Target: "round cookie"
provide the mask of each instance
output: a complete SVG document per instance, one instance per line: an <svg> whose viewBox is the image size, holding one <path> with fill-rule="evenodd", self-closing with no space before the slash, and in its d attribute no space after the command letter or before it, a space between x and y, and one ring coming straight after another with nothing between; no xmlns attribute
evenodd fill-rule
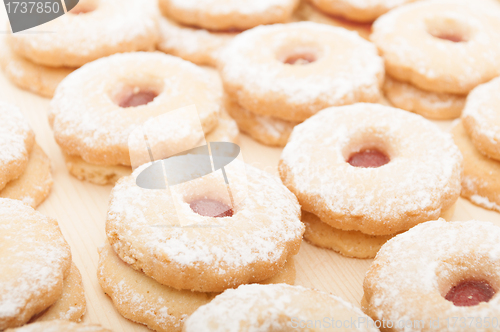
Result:
<svg viewBox="0 0 500 332"><path fill-rule="evenodd" d="M392 105L399 108L422 115L427 118L438 120L446 120L460 117L466 101L466 96L446 93L439 93L426 91L418 88L408 83L398 81L386 76L383 88L385 95Z"/></svg>
<svg viewBox="0 0 500 332"><path fill-rule="evenodd" d="M367 1L345 0L308 0L322 11L331 15L339 16L357 22L363 22L367 23L372 22L380 16L397 7L417 0L383 0Z"/></svg>
<svg viewBox="0 0 500 332"><path fill-rule="evenodd" d="M17 107L4 102L0 102L0 191L6 186L8 182L16 179L23 173L27 166L30 153L35 142L34 138L34 134L25 118Z"/></svg>
<svg viewBox="0 0 500 332"><path fill-rule="evenodd" d="M86 306L84 290L80 272L74 263L72 263L69 276L64 281L62 295L56 302L45 311L35 317L31 321L41 322L41 321L64 320L79 322L86 311Z"/></svg>
<svg viewBox="0 0 500 332"><path fill-rule="evenodd" d="M225 167L233 199L229 200L227 188L219 171L176 185L175 193L171 195L171 190L154 190L144 189L136 185L136 178L143 169L139 168L130 176L120 179L112 190L106 225L106 232L109 242L118 255L133 268L142 271L162 284L178 289L207 292L216 292L245 283L258 282L272 277L283 267L287 258L298 253L304 228L300 220L300 208L296 199L274 176L235 160ZM196 213L194 207L203 200L211 201L220 206L231 207L229 215ZM188 165L201 163L198 155L189 155L183 159L169 159ZM235 171L242 168L246 174ZM184 227L181 221L189 225Z"/></svg>
<svg viewBox="0 0 500 332"><path fill-rule="evenodd" d="M383 61L378 55L374 45L361 38L357 34L344 29L311 22L298 22L286 24L277 24L270 26L261 26L241 33L222 51L219 67L224 87L229 96L243 108L256 114L272 116L291 121L300 122L329 106L350 104L363 101L376 102L381 98L380 88L383 82L384 72Z"/></svg>
<svg viewBox="0 0 500 332"><path fill-rule="evenodd" d="M242 108L235 102L226 96L225 101L225 108L230 115L236 122L241 131L251 136L251 137L265 145L283 147L286 143L294 127L297 123L291 122L268 116L255 114Z"/></svg>
<svg viewBox="0 0 500 332"><path fill-rule="evenodd" d="M382 325L382 330L398 332L408 331L411 323L411 330L426 332L449 332L496 331L498 327L484 325L489 320L500 315L500 297L496 293L500 286L500 250L498 246L500 235L500 228L491 223L477 221L457 222L447 222L441 219L416 226L407 232L399 235L388 241L381 249L368 271L364 280L364 298L362 302L363 311Z"/></svg>
<svg viewBox="0 0 500 332"><path fill-rule="evenodd" d="M496 12L485 6L477 5L470 2L432 1L421 1L395 9L379 18L373 25L371 39L377 46L385 61L385 67L388 75L400 81L409 83L421 89L441 93L466 94L476 86L489 80L500 74L500 24Z"/></svg>
<svg viewBox="0 0 500 332"><path fill-rule="evenodd" d="M449 134L441 131L438 126L420 116L387 106L360 103L353 105L325 109L295 128L281 156L279 170L282 181L298 198L303 209L316 215L324 222L333 227L344 230L357 230L369 235L389 235L404 231L422 222L437 219L442 212L450 208L457 200L460 192L462 172L462 156ZM375 157L382 156L384 163L370 166L355 163L359 157Z"/></svg>
<svg viewBox="0 0 500 332"><path fill-rule="evenodd" d="M217 32L185 26L183 26L168 18L162 17L159 22L160 32L160 39L157 48L163 52L177 56L194 63L198 65L216 66L220 50L224 47L236 36L237 32Z"/></svg>
<svg viewBox="0 0 500 332"><path fill-rule="evenodd" d="M210 302L218 293L211 293L194 292L187 290L179 290L160 284L153 279L140 272L133 269L120 259L108 244L98 250L100 255L98 270L98 280L100 285L113 302L119 313L128 319L146 325L150 329L161 332L180 332L183 324L187 317L199 307ZM266 282L275 283L293 283L295 278L295 271L293 259L289 258L282 271Z"/></svg>
<svg viewBox="0 0 500 332"><path fill-rule="evenodd" d="M310 243L316 246L333 250L347 257L360 258L374 258L384 243L396 235L368 235L358 231L346 231L332 227L327 224L322 222L318 217L311 213L302 210L302 220L306 227L304 235L304 239ZM455 211L456 204L449 209L443 212L440 217L450 221Z"/></svg>
<svg viewBox="0 0 500 332"><path fill-rule="evenodd" d="M476 88L469 94L464 110L462 118L462 122L474 145L481 153L490 158L500 160L500 99L499 95L500 91L500 78L496 78L491 81Z"/></svg>
<svg viewBox="0 0 500 332"><path fill-rule="evenodd" d="M222 0L160 0L159 4L162 11L166 16L174 18L179 22L185 25L198 27L210 30L226 31L233 30L241 31L265 24L282 23L286 22L291 18L293 13L298 5L299 0L276 0L258 1L234 0L230 1Z"/></svg>
<svg viewBox="0 0 500 332"><path fill-rule="evenodd" d="M41 312L56 302L63 292L63 280L69 275L71 263L71 254L70 249L63 237L56 221L43 215L20 201L0 198L0 258L0 268L2 272L0 276L0 330L22 325L29 321L31 317Z"/></svg>
<svg viewBox="0 0 500 332"><path fill-rule="evenodd" d="M341 331L357 331L374 332L378 331L373 321L353 305L336 296L299 286L281 285L243 285L235 289L230 289L219 295L211 302L201 307L192 315L188 318L184 327L184 332L238 332L261 331L292 331L296 329L311 331L318 331L334 328L339 329L338 324L342 324ZM323 324L308 326L310 322L314 323L319 322ZM350 323L348 328L343 324ZM328 329L326 323L330 324ZM362 319L363 323L358 324Z"/></svg>
<svg viewBox="0 0 500 332"><path fill-rule="evenodd" d="M157 24L158 14L154 1L116 0L99 1L95 0L80 0L77 6L67 14L32 29L29 31L53 31L54 33L9 34L7 38L12 51L30 61L42 65L56 67L79 67L91 61L117 53L154 50L158 38Z"/></svg>
<svg viewBox="0 0 500 332"><path fill-rule="evenodd" d="M41 147L35 144L29 156L28 163L23 173L16 179L9 182L0 192L0 197L21 200L26 204L34 208L38 206L47 198L50 193L53 183L51 172L51 165L50 160Z"/></svg>
<svg viewBox="0 0 500 332"><path fill-rule="evenodd" d="M2 41L0 49L0 65L6 76L13 84L20 88L48 98L52 97L58 84L75 69L61 67L57 68L45 66L33 63L27 60L11 51L9 46Z"/></svg>
<svg viewBox="0 0 500 332"><path fill-rule="evenodd" d="M64 154L65 162L69 173L78 179L83 181L87 181L96 184L102 185L115 184L121 177L130 175L132 171L131 167L119 165L110 166L96 165L85 162L81 157ZM239 132L236 122L230 118L226 111L222 111L218 123L217 127L206 136L206 140L209 142L231 142L236 143L238 142Z"/></svg>
<svg viewBox="0 0 500 332"><path fill-rule="evenodd" d="M461 195L476 204L482 207L500 212L500 162L489 158L480 153L476 148L467 133L462 123L458 123L452 130L453 137L463 156L464 160L464 173L462 183Z"/></svg>
<svg viewBox="0 0 500 332"><path fill-rule="evenodd" d="M39 322L27 325L19 328L11 329L6 330L6 332L111 332L111 330L106 329L98 325L85 323L78 324L76 323L64 320L54 320L50 321L44 322Z"/></svg>
<svg viewBox="0 0 500 332"><path fill-rule="evenodd" d="M205 133L212 131L217 125L219 113L222 107L222 90L219 84L215 84L212 76L203 69L191 63L166 54L138 52L113 55L85 65L68 76L58 87L50 106L49 121L53 129L55 138L65 154L79 156L88 163L99 165L130 165L128 135L141 125L149 127L148 140L152 150L162 154L171 155L188 149L196 145L199 139L198 131L200 122ZM171 113L175 120L171 118L159 120L155 117L195 104L199 118L191 118L189 113Z"/></svg>
<svg viewBox="0 0 500 332"><path fill-rule="evenodd" d="M332 16L319 11L307 2L302 0L297 10L296 15L303 20L340 27L344 28L348 30L357 32L364 39L368 40L371 32L371 24L367 23L361 23L347 20L343 18L336 16Z"/></svg>

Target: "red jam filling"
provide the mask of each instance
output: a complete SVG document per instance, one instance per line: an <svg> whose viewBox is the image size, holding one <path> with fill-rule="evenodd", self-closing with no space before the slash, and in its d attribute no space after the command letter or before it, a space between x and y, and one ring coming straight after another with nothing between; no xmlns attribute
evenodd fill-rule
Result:
<svg viewBox="0 0 500 332"><path fill-rule="evenodd" d="M374 149L365 149L351 155L347 162L351 165L355 167L372 168L376 168L387 164L390 160L388 156L378 150Z"/></svg>
<svg viewBox="0 0 500 332"><path fill-rule="evenodd" d="M209 199L200 199L190 203L190 206L193 211L203 216L212 217L233 217L233 210L227 205L218 201Z"/></svg>
<svg viewBox="0 0 500 332"><path fill-rule="evenodd" d="M434 37L444 40L450 41L456 43L460 42L464 42L465 40L460 35L452 34L441 34L443 35L438 35Z"/></svg>
<svg viewBox="0 0 500 332"><path fill-rule="evenodd" d="M299 54L293 55L287 58L284 62L285 64L296 65L305 65L313 62L317 60L313 54L309 54L305 53L307 54Z"/></svg>
<svg viewBox="0 0 500 332"><path fill-rule="evenodd" d="M155 92L148 90L143 90L145 91L141 91L134 93L128 95L120 101L119 106L123 108L134 107L145 105L149 103L155 99L157 95Z"/></svg>
<svg viewBox="0 0 500 332"><path fill-rule="evenodd" d="M472 280L470 281L464 281L453 287L450 290L445 297L445 299L452 302L456 306L473 306L477 305L481 302L488 302L495 295L495 291L487 282L483 281L476 281Z"/></svg>

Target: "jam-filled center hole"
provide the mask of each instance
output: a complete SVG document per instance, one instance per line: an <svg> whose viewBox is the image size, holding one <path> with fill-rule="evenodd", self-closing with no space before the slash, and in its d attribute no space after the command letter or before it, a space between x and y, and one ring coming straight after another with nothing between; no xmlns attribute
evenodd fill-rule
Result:
<svg viewBox="0 0 500 332"><path fill-rule="evenodd" d="M427 32L432 36L439 39L455 43L469 42L471 34L471 30L467 23L464 22L455 18L437 17L426 22Z"/></svg>
<svg viewBox="0 0 500 332"><path fill-rule="evenodd" d="M390 158L383 152L379 150L374 148L368 149L363 149L350 155L347 161L350 165L355 167L370 168L375 168L380 167L390 162Z"/></svg>
<svg viewBox="0 0 500 332"><path fill-rule="evenodd" d="M496 293L489 283L483 280L465 280L452 287L448 292L445 297L445 299L451 302L456 306L473 306L477 305L482 302L489 302Z"/></svg>
<svg viewBox="0 0 500 332"><path fill-rule="evenodd" d="M234 213L231 207L217 200L209 199L203 198L205 199L199 199L194 201L190 203L190 207L192 211L200 215L210 217L232 217Z"/></svg>
<svg viewBox="0 0 500 332"><path fill-rule="evenodd" d="M145 105L153 101L158 95L154 90L150 89L142 89L136 88L121 95L118 101L118 105L123 108L135 107Z"/></svg>
<svg viewBox="0 0 500 332"><path fill-rule="evenodd" d="M96 4L90 2L84 3L79 2L74 8L67 12L70 14L77 15L82 14L86 14L92 12L97 8Z"/></svg>
<svg viewBox="0 0 500 332"><path fill-rule="evenodd" d="M298 53L290 55L283 60L284 64L295 65L306 65L314 62L317 60L316 56L312 53L304 52L302 53Z"/></svg>

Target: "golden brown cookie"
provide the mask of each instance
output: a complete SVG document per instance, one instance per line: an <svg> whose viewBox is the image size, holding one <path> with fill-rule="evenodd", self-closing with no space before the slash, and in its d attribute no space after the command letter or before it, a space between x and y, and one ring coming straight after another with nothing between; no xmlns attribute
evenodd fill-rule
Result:
<svg viewBox="0 0 500 332"><path fill-rule="evenodd" d="M462 123L458 123L452 130L455 142L462 154L464 159L464 174L462 182L462 188L461 195L476 204L482 207L500 212L500 162L485 156L477 150L467 133Z"/></svg>
<svg viewBox="0 0 500 332"><path fill-rule="evenodd" d="M12 83L22 89L30 91L41 96L51 98L54 93L56 88L61 81L75 69L60 67L58 68L41 65L34 63L12 52L9 45L2 41L0 51L0 65L6 76Z"/></svg>
<svg viewBox="0 0 500 332"><path fill-rule="evenodd" d="M183 332L231 332L254 331L292 331L296 330L309 331L325 331L329 330L375 332L379 331L372 320L364 314L360 309L336 296L315 290L302 287L281 284L277 285L243 285L235 289L230 289L219 295L211 302L201 307L191 316L187 319Z"/></svg>
<svg viewBox="0 0 500 332"><path fill-rule="evenodd" d="M160 40L157 46L158 49L166 53L174 55L199 65L216 66L220 50L228 44L234 37L238 33L234 32L217 32L180 25L175 21L165 17L161 17L159 22L160 30Z"/></svg>
<svg viewBox="0 0 500 332"><path fill-rule="evenodd" d="M34 134L25 118L17 107L7 103L0 102L0 190L4 188L8 182L16 179L23 173L27 166L31 151L35 142L34 138Z"/></svg>
<svg viewBox="0 0 500 332"><path fill-rule="evenodd" d="M226 96L225 99L225 108L230 115L236 122L241 131L249 135L256 140L266 145L284 147L294 127L297 123L279 119L277 118L253 113L244 109L235 102Z"/></svg>
<svg viewBox="0 0 500 332"><path fill-rule="evenodd" d="M496 78L491 81L475 88L468 96L462 119L463 124L475 147L486 156L500 161L500 78Z"/></svg>
<svg viewBox="0 0 500 332"><path fill-rule="evenodd" d="M445 93L439 93L426 91L418 88L409 83L404 83L386 76L383 88L385 95L392 105L399 108L422 115L427 118L439 120L443 120L459 118L465 105L466 95L461 95Z"/></svg>
<svg viewBox="0 0 500 332"><path fill-rule="evenodd" d="M368 40L371 32L371 23L361 23L353 21L348 20L344 18L337 16L333 16L320 11L306 1L302 1L299 6L297 10L296 15L303 20L340 27L344 28L348 30L357 32L361 37Z"/></svg>
<svg viewBox="0 0 500 332"><path fill-rule="evenodd" d="M378 54L374 45L363 39L356 33L340 28L312 22L298 22L257 27L239 34L221 53L219 69L225 90L241 107L256 114L276 117L291 121L300 122L329 106L350 104L358 102L377 102L381 96L380 90L384 76L383 60Z"/></svg>
<svg viewBox="0 0 500 332"><path fill-rule="evenodd" d="M6 332L111 332L111 330L106 329L98 325L94 324L83 323L79 324L72 322L64 320L53 320L51 321L43 322L39 322L27 325L19 328L11 329L6 330Z"/></svg>
<svg viewBox="0 0 500 332"><path fill-rule="evenodd" d="M56 67L79 67L91 61L117 53L154 50L158 37L158 31L157 20L159 16L155 1L115 0L100 1L96 0L80 0L77 6L67 14L29 30L33 33L7 34L7 38L12 51L30 61L42 65ZM54 33L36 33L41 31Z"/></svg>
<svg viewBox="0 0 500 332"><path fill-rule="evenodd" d="M231 1L219 0L160 0L159 4L162 11L166 16L174 18L179 22L185 25L198 27L211 30L225 31L232 30L242 30L249 29L264 24L283 23L289 21L300 0L277 0L257 1L235 0Z"/></svg>
<svg viewBox="0 0 500 332"><path fill-rule="evenodd" d="M143 324L156 331L163 332L180 332L185 319L199 307L210 302L218 293L210 293L194 292L187 290L179 290L160 284L153 279L140 272L133 269L119 258L108 244L98 250L100 255L98 270L98 280L105 293L110 297L119 313L129 320ZM289 259L280 273L269 280L263 281L269 283L293 283L295 278L295 271L293 259Z"/></svg>
<svg viewBox="0 0 500 332"><path fill-rule="evenodd" d="M46 310L33 318L31 321L35 322L58 320L67 320L76 322L80 321L86 310L86 304L82 278L80 272L74 263L72 262L70 274L64 281L62 295L55 303Z"/></svg>
<svg viewBox="0 0 500 332"><path fill-rule="evenodd" d="M51 172L51 165L50 160L41 148L41 147L35 144L29 156L28 163L23 173L16 179L9 182L0 192L0 197L20 200L34 208L41 204L46 199L50 193L53 183Z"/></svg>
<svg viewBox="0 0 500 332"><path fill-rule="evenodd" d="M160 283L178 289L208 292L216 292L245 283L260 282L278 273L284 265L287 258L298 253L304 228L300 220L300 208L294 195L274 176L234 159L225 168L233 199L228 196L228 189L220 173L215 172L175 186L175 190L157 190L143 189L136 185L136 177L143 171L140 167L130 176L120 179L112 191L106 225L106 232L109 242L118 255L133 268L143 272ZM229 208L230 214L208 214L196 209L199 204L204 206L206 200L216 205ZM181 167L200 163L200 156L188 154L186 158L175 157L168 159L173 163L177 161Z"/></svg>
<svg viewBox="0 0 500 332"><path fill-rule="evenodd" d="M63 237L56 221L36 211L32 208L19 201L10 199L0 198L0 271L0 326L1 330L11 327L21 326L27 322L34 316L54 304L60 297L63 291L64 279L70 274L71 258L70 248Z"/></svg>
<svg viewBox="0 0 500 332"><path fill-rule="evenodd" d="M419 223L437 219L441 213L454 205L460 194L462 175L462 157L450 134L444 132L436 125L418 115L394 108L375 104L358 103L353 105L325 109L296 127L282 153L279 165L279 171L283 182L298 198L303 209L316 215L324 222L338 229L359 231L371 235L389 235L405 231ZM377 162L366 165L363 160Z"/></svg>
<svg viewBox="0 0 500 332"><path fill-rule="evenodd" d="M495 317L500 317L500 298L497 293L500 282L500 250L497 242L500 237L500 227L488 222L475 221L459 222L448 222L441 219L419 225L389 240L382 248L367 272L363 285L364 292L363 311L378 323L383 331L401 332L410 330L425 332L455 332L496 331L497 327L490 323L490 328L484 326Z"/></svg>
<svg viewBox="0 0 500 332"><path fill-rule="evenodd" d="M498 11L471 1L445 1L420 1L397 8L380 17L373 25L370 39L375 43L384 59L387 74L400 81L409 83L421 89L441 93L466 94L476 86L500 75L500 20L498 20Z"/></svg>

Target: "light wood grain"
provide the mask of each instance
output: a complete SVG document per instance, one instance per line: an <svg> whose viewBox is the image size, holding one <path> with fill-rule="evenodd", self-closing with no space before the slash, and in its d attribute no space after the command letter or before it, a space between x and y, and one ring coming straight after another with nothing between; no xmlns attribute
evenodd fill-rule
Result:
<svg viewBox="0 0 500 332"><path fill-rule="evenodd" d="M105 219L111 186L99 186L79 181L68 174L61 152L54 139L47 120L49 100L18 89L0 73L0 100L12 103L21 108L36 134L37 141L52 160L54 184L50 197L39 207L39 211L58 220L60 226L65 237L72 249L73 258L82 274L87 300L87 311L83 321L99 323L116 331L148 331L144 326L130 322L119 315L108 298L101 289L97 281L96 274L98 259L97 248L105 242ZM297 271L297 284L330 292L358 305L363 294L362 283L364 275L372 260L362 260L346 258L328 250L324 250L304 243L296 259ZM276 169L281 149L266 147L242 135L241 144L243 155L246 162L272 173L276 173ZM474 219L493 222L500 225L500 214L477 207L461 198L458 203L453 220L467 220ZM449 130L452 121L443 121L438 123L443 130ZM5 13L1 9L0 26L5 26Z"/></svg>

